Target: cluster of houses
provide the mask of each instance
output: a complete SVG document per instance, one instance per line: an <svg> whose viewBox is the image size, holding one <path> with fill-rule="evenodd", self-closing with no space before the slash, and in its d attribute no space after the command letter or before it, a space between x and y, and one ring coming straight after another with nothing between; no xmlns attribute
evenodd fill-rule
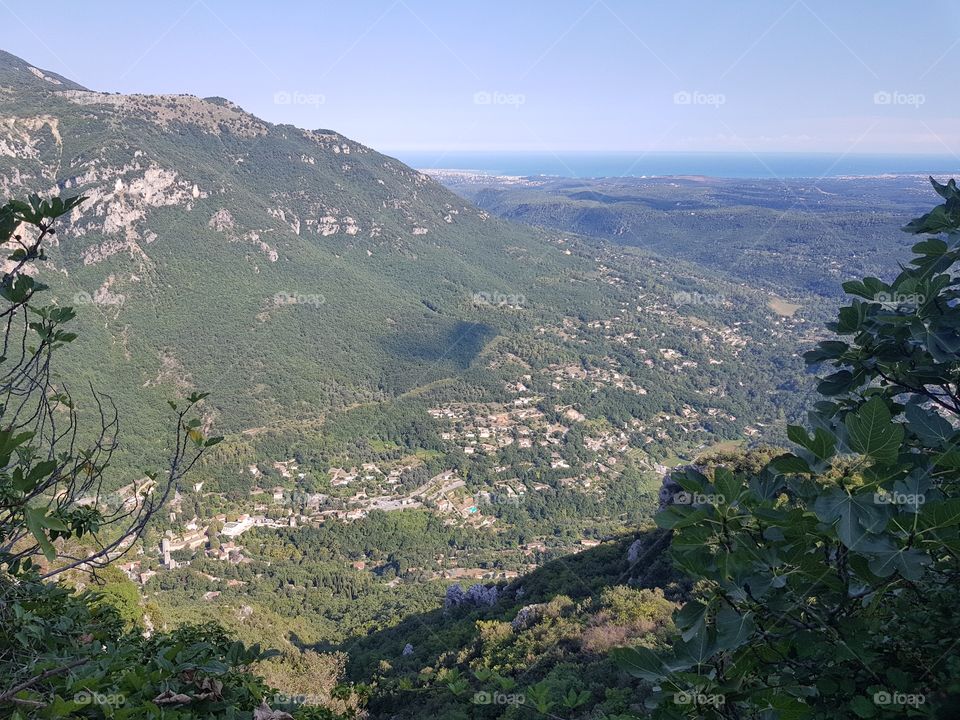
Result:
<svg viewBox="0 0 960 720"><path fill-rule="evenodd" d="M412 469L412 465L405 465L394 468L385 473L376 463L367 462L362 464L359 468L355 467L348 470L341 467L331 467L328 472L332 488L347 485L359 479L365 481L379 481L389 485L395 485L400 483L402 474L406 470Z"/></svg>
<svg viewBox="0 0 960 720"><path fill-rule="evenodd" d="M321 523L329 519L348 521L361 519L374 510L391 511L428 506L438 512L457 518L475 519L481 523L494 522L492 518L480 519L479 504L481 500L464 491L465 483L454 470L439 473L407 494L371 495L359 489L352 496L341 499L342 508L319 510L308 515L298 514L288 507L286 516L278 519L261 514L242 514L230 521L223 513L203 522L195 517L186 523L179 535L169 530L161 540L159 548L161 567L170 570L190 564L190 560L177 560L174 554L184 550L204 554L210 558L234 564L248 561L238 540L246 532L254 528L280 528ZM384 474L374 463L364 463L360 469L331 468L330 475L341 486L358 480L382 480L391 484L398 484L401 468ZM132 580L144 585L158 571L146 567L141 559L118 565ZM182 496L171 514L175 518L182 507ZM278 494L278 501L292 498L297 494ZM220 542L211 543L216 525L220 528L216 534ZM309 502L313 496L305 496Z"/></svg>
<svg viewBox="0 0 960 720"><path fill-rule="evenodd" d="M489 454L516 443L519 448L530 448L537 442L543 445L560 443L560 439L570 428L561 424L551 424L546 422L544 413L534 406L543 398L527 396L514 399L510 404L495 403L476 405L454 403L429 409L428 413L436 419L449 421L451 427L440 434L442 439L458 447L467 455L472 455L479 451ZM582 419L583 415L576 414L569 416ZM517 383L517 388L525 388L522 383Z"/></svg>

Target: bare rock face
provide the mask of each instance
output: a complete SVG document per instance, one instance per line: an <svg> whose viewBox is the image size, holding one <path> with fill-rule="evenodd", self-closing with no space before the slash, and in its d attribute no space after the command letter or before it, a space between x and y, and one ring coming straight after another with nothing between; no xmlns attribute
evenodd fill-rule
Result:
<svg viewBox="0 0 960 720"><path fill-rule="evenodd" d="M88 234L104 238L82 249L83 264L95 265L116 254L127 253L141 272L153 264L141 245L150 243L157 237L154 232L144 227L148 214L152 209L180 205L189 210L191 200L197 197L204 198L208 195L196 186L179 177L177 172L155 164L143 165L138 161L131 165L106 167L88 171L69 180L70 186L86 185L84 192L87 198L84 210L77 209L71 215L72 224L65 229L65 238L77 238Z"/></svg>
<svg viewBox="0 0 960 720"><path fill-rule="evenodd" d="M280 258L277 250L261 239L261 232L253 230L240 234L236 231L236 223L230 211L225 208L221 208L213 214L207 224L213 230L226 234L228 241L234 243L244 243L252 245L265 254L271 262L275 262Z"/></svg>
<svg viewBox="0 0 960 720"><path fill-rule="evenodd" d="M497 586L488 587L481 584L475 584L465 591L458 584L448 587L444 603L445 610L450 610L460 606L489 607L495 604L500 596Z"/></svg>
<svg viewBox="0 0 960 720"><path fill-rule="evenodd" d="M56 151L62 150L62 138L59 131L59 120L55 117L47 115L39 115L31 117L7 117L0 119L0 155L22 160L41 160L44 150L44 145L50 145L50 139Z"/></svg>
<svg viewBox="0 0 960 720"><path fill-rule="evenodd" d="M673 503L677 495L684 491L682 488L672 477L672 473L667 473L663 478L658 495L658 511L662 511L669 505Z"/></svg>
<svg viewBox="0 0 960 720"><path fill-rule="evenodd" d="M498 596L498 588L495 586L487 587L481 584L477 584L470 587L466 595L468 602L479 607L488 607L493 605L497 602Z"/></svg>
<svg viewBox="0 0 960 720"><path fill-rule="evenodd" d="M28 71L32 73L36 77L55 85L63 85L62 81L55 78L46 74L41 70L32 66L28 66Z"/></svg>
<svg viewBox="0 0 960 720"><path fill-rule="evenodd" d="M511 621L511 627L514 632L518 632L527 629L535 624L541 619L545 605L541 603L539 604L533 604L525 606L519 610L513 621Z"/></svg>
<svg viewBox="0 0 960 720"><path fill-rule="evenodd" d="M228 209L221 208L213 214L208 222L208 226L219 232L235 229L235 222L232 215Z"/></svg>
<svg viewBox="0 0 960 720"><path fill-rule="evenodd" d="M460 585L452 585L447 588L444 603L444 608L446 611L464 604L465 593Z"/></svg>

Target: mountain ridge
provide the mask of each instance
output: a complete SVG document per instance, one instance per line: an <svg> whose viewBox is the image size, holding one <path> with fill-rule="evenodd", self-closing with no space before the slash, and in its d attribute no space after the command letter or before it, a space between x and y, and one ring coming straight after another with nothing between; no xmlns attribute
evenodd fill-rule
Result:
<svg viewBox="0 0 960 720"><path fill-rule="evenodd" d="M462 322L485 324L471 305L475 292L517 293L516 284L533 285L539 274L566 273L584 264L545 242L540 234L511 228L456 197L430 178L339 134L264 123L228 101L206 101L187 95L116 95L91 91L52 74L60 86L36 77L25 61L6 55L0 70L0 85L23 88L0 98L0 111L6 118L0 162L0 190L11 196L25 191L83 193L88 200L71 215L47 266L63 280L55 288L66 302L79 296L103 317L99 340L123 360L138 356L137 343L160 347L129 383L149 387L177 375L175 386L223 387L219 373L201 377L203 363L190 364L180 344L204 322L197 309L215 310L227 300L234 323L206 340L234 350L253 339L255 352L304 341L317 353L327 345L341 346L338 372L316 371L330 392L339 394L346 374L367 376L342 404L410 388L401 378L425 373L429 382L434 363L448 372L464 365L448 361L449 341L463 335ZM254 399L249 406L234 402L226 415L243 416L232 428L251 427L261 415L275 416L276 403ZM255 362L244 362L229 384L239 387L272 383ZM219 288L180 287L183 299L163 291L185 276L196 282L216 276ZM404 368L363 361L400 347ZM351 313L359 320L366 337L350 337ZM145 341L138 328L149 327L153 337ZM297 347L292 352L308 363L308 355ZM545 257L553 267L541 273Z"/></svg>
<svg viewBox="0 0 960 720"><path fill-rule="evenodd" d="M85 87L57 73L35 67L22 58L0 49L0 74L5 82L11 82L17 85L38 87L43 88L45 82L60 89L87 90Z"/></svg>

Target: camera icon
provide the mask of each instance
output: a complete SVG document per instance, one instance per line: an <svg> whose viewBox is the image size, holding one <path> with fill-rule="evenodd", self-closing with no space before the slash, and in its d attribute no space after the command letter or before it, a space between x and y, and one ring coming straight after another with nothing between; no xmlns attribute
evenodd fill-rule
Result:
<svg viewBox="0 0 960 720"><path fill-rule="evenodd" d="M292 96L290 92L286 91L279 91L274 93L273 100L274 104L279 105L287 105L291 104L292 100Z"/></svg>
<svg viewBox="0 0 960 720"><path fill-rule="evenodd" d="M473 103L477 105L490 105L492 102L492 94L487 91L479 91L474 93L473 98Z"/></svg>
<svg viewBox="0 0 960 720"><path fill-rule="evenodd" d="M493 698L490 692L484 691L480 691L475 693L473 697L473 704L480 705L488 705L492 703Z"/></svg>

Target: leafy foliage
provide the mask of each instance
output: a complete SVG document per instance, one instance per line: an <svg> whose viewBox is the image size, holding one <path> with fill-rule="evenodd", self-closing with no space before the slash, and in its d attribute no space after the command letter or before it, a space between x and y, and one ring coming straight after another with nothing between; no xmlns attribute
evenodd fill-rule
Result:
<svg viewBox="0 0 960 720"><path fill-rule="evenodd" d="M117 419L105 412L97 394L93 394L102 422L88 449L79 449L87 434L78 426L74 402L68 392L52 380L51 361L55 351L77 338L61 327L76 316L71 307L43 306L36 301L46 287L29 272L31 264L44 258L42 243L54 233L52 222L82 202L82 198L42 200L33 195L28 202L12 201L0 209L0 245L13 246L0 287L0 318L5 324L0 371L0 689L0 713L15 718L109 717L228 718L247 716L270 695L268 686L249 668L273 654L230 639L218 625L189 626L147 637L142 633L138 594L116 580L119 573L109 565L134 543L177 482L218 438L208 438L191 412L206 396L195 392L183 404L170 403L177 418L173 449L165 477L152 473L112 510L99 492L114 443ZM80 591L50 580L99 570L114 578L103 593Z"/></svg>
<svg viewBox="0 0 960 720"><path fill-rule="evenodd" d="M809 415L812 432L793 426L789 436L799 447L771 461L762 472L746 476L719 465L708 475L691 468L673 476L693 503L670 504L656 519L673 533L671 554L677 566L697 580L695 597L674 616L680 635L669 654L638 648L616 651L617 659L627 671L656 685L658 717L777 718L891 717L909 713L916 716L947 717L960 698L960 662L955 651L959 627L953 607L960 577L960 496L957 485L960 360L960 283L953 269L960 257L960 198L953 180L933 186L946 202L904 228L915 234L946 234L916 243L913 258L890 284L870 277L843 285L853 298L829 327L839 338L822 342L805 357L811 365L831 364L835 371L819 383L822 397Z"/></svg>

